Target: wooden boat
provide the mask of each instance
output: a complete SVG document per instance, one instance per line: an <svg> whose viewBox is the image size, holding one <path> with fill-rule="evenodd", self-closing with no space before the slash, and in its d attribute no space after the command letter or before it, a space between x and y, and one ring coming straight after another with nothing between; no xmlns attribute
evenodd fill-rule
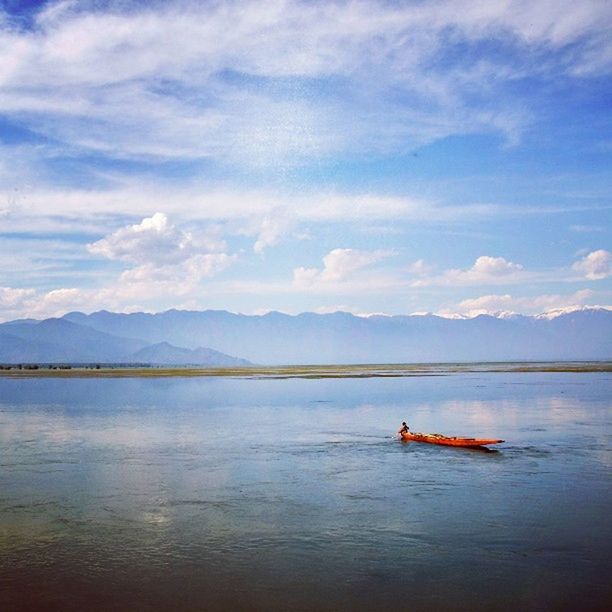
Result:
<svg viewBox="0 0 612 612"><path fill-rule="evenodd" d="M426 434L414 432L401 432L401 440L422 442L443 445L459 447L474 447L485 446L504 442L504 440L498 439L471 438L465 437L449 437L438 434Z"/></svg>

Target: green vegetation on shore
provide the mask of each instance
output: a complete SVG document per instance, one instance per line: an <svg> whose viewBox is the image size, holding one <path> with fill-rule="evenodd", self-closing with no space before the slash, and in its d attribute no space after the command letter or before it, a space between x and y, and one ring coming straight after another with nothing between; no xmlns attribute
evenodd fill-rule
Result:
<svg viewBox="0 0 612 612"><path fill-rule="evenodd" d="M0 376L11 378L57 377L66 378L106 377L111 378L134 377L223 377L250 378L345 378L439 376L473 372L522 372L527 373L550 372L573 372L577 373L598 372L612 372L612 362L526 362L524 363L474 363L341 365L271 366L236 367L170 367L89 364L85 365L55 364L7 364L0 366Z"/></svg>

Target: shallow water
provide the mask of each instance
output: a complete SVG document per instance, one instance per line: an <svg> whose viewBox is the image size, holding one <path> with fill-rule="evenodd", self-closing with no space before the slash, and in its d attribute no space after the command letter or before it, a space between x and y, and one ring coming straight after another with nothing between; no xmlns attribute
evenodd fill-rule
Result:
<svg viewBox="0 0 612 612"><path fill-rule="evenodd" d="M609 608L612 477L611 414L612 376L608 373L470 373L438 377L290 380L212 378L126 379L0 379L0 601L6 610L226 610L360 610L383 609L441 610L584 610ZM405 419L415 431L505 438L497 453L397 442L392 434Z"/></svg>

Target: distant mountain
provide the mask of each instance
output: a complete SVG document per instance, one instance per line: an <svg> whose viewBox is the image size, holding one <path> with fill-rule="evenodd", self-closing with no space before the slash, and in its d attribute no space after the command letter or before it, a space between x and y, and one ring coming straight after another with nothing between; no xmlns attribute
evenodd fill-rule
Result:
<svg viewBox="0 0 612 612"><path fill-rule="evenodd" d="M125 357L147 345L145 341L119 337L85 326L81 326L64 319L51 318L40 322L24 321L0 324L0 362L8 363L25 362L112 362L122 361Z"/></svg>
<svg viewBox="0 0 612 612"><path fill-rule="evenodd" d="M246 360L235 358L215 350L199 347L195 349L177 347L167 343L153 344L149 341L112 334L88 325L80 325L65 318L53 318L41 321L24 320L5 323L0 325L0 363L124 363L190 365L250 365Z"/></svg>
<svg viewBox="0 0 612 612"><path fill-rule="evenodd" d="M249 361L242 359L236 358L214 350L202 347L194 349L187 349L174 346L166 342L162 342L145 347L134 353L131 357L133 361L140 363L147 363L159 365L193 365L216 366L244 366L253 365Z"/></svg>
<svg viewBox="0 0 612 612"><path fill-rule="evenodd" d="M76 325L121 338L138 338L149 344L167 343L192 349L204 346L229 355L238 355L252 362L264 364L391 363L467 361L571 360L612 360L612 311L605 309L585 309L549 317L512 316L496 317L484 315L468 319L448 319L433 315L359 317L343 312L328 314L305 313L295 316L274 312L259 316L235 314L224 311L169 311L156 314L137 313L125 314L102 311L88 315L76 312L65 315L63 319Z"/></svg>
<svg viewBox="0 0 612 612"><path fill-rule="evenodd" d="M483 315L473 318L448 319L432 315L358 317L347 313L320 314L308 313L292 316L274 312L259 316L240 315L222 311L169 311L157 314L125 314L102 311L88 315L76 312L43 321L19 320L0 325L0 363L38 362L137 363L180 365L246 365L250 362L264 364L389 363L473 361L566 360L612 360L612 310L592 308L537 316L503 315L496 317Z"/></svg>
<svg viewBox="0 0 612 612"><path fill-rule="evenodd" d="M58 348L52 344L43 341L27 340L21 338L17 336L5 333L0 333L0 363L27 363L45 361L50 361L49 356L53 355L59 358ZM57 360L62 362L62 359Z"/></svg>

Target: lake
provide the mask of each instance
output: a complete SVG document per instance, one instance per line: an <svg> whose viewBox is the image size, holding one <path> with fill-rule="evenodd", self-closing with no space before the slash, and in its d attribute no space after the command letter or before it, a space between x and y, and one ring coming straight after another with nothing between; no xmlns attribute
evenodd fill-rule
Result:
<svg viewBox="0 0 612 612"><path fill-rule="evenodd" d="M605 610L611 603L612 470L611 421L612 373L464 371L456 373L390 378L277 379L264 377L72 378L0 379L0 608L8 610ZM393 434L404 419L414 431L504 438L496 453L398 441Z"/></svg>

